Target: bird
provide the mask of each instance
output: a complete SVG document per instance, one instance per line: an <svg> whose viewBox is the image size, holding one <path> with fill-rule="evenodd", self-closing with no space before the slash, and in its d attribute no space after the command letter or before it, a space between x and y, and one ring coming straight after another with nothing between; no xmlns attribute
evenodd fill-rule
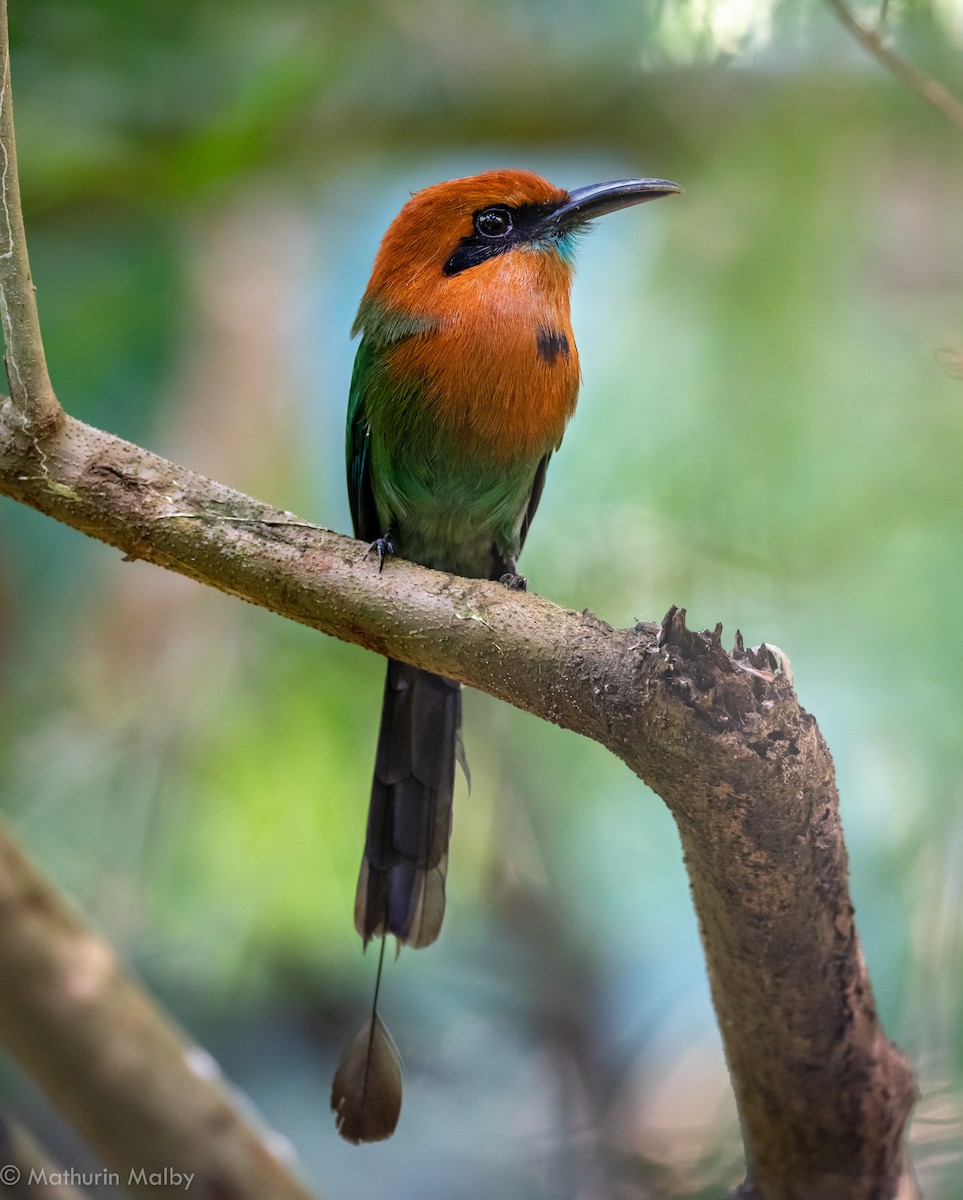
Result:
<svg viewBox="0 0 963 1200"><path fill-rule="evenodd" d="M569 315L576 239L594 219L617 210L681 192L679 185L659 178L621 179L566 191L527 169L501 169L430 185L412 195L383 236L351 334L361 334L350 385L346 438L348 496L355 537L366 541L380 571L393 555L458 576L501 581L510 588L526 588L516 563L541 498L547 469L575 409L581 370ZM335 1078L331 1101L341 1136L355 1143L379 1140L393 1133L401 1104L401 1061L377 1009L386 938L417 949L435 942L442 925L456 762L467 770L461 740L461 696L458 682L389 658L364 847L355 900L355 924L364 944L382 938L372 1015L346 1049Z"/></svg>

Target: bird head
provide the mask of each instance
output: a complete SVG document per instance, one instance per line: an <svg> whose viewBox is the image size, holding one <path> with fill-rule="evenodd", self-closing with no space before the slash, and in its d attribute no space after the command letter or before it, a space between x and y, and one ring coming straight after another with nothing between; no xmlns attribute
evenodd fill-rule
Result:
<svg viewBox="0 0 963 1200"><path fill-rule="evenodd" d="M622 208L680 192L678 185L662 179L631 179L602 183L570 191L557 188L535 173L519 170L495 170L475 176L438 183L414 194L389 227L381 243L365 297L411 310L450 280L481 285L509 261L524 256L530 265L537 258L570 276L575 236L593 219Z"/></svg>

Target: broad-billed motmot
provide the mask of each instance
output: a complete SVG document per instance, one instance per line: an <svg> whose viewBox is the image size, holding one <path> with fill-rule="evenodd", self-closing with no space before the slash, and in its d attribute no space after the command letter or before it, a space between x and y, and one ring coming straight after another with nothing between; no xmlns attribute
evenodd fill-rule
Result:
<svg viewBox="0 0 963 1200"><path fill-rule="evenodd" d="M625 179L565 192L529 171L501 170L433 185L413 195L384 235L352 332L362 334L352 375L347 422L347 484L355 536L369 542L381 566L392 553L434 569L524 587L515 565L541 496L547 465L575 408L580 375L569 310L575 238L594 217L682 190L663 179ZM462 761L458 683L389 659L365 843L355 906L355 925L364 942L394 934L399 944L422 948L437 939L443 917L456 759ZM344 1052L331 1095L340 1133L351 1142L377 1141L393 1133L401 1103L400 1061L390 1036L377 1015L377 984L371 1018Z"/></svg>

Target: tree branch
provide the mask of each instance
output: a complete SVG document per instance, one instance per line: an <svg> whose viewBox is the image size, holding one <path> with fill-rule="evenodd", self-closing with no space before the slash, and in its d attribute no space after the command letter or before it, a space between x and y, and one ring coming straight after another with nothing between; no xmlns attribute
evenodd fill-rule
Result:
<svg viewBox="0 0 963 1200"><path fill-rule="evenodd" d="M184 1185L163 1187L140 1175L174 1170L191 1177L190 1195L209 1200L309 1200L309 1194L280 1159L265 1133L244 1120L222 1085L213 1059L160 1016L142 989L121 971L109 946L87 926L25 858L5 829L0 826L0 978L4 979L0 1011L0 1038L105 1162L126 1192L146 1198L184 1193Z"/></svg>
<svg viewBox="0 0 963 1200"><path fill-rule="evenodd" d="M887 46L882 35L882 23L885 19L886 12L885 5L881 12L881 24L879 29L872 29L865 26L855 17L844 0L825 0L842 23L865 49L896 78L938 111L963 132L963 103L944 86Z"/></svg>
<svg viewBox="0 0 963 1200"><path fill-rule="evenodd" d="M693 634L675 609L663 622L622 629L491 582L459 579L394 559L380 575L364 545L277 510L68 417L39 447L8 418L9 405L0 412L0 491L114 546L327 633L455 678L604 744L661 795L677 820L702 931L712 988L743 1122L752 1181L765 1200L818 1195L824 1200L891 1196L907 1177L902 1130L915 1096L911 1072L878 1023L854 927L832 761L813 719L800 706L785 675L773 675L766 657L724 652L719 634Z"/></svg>

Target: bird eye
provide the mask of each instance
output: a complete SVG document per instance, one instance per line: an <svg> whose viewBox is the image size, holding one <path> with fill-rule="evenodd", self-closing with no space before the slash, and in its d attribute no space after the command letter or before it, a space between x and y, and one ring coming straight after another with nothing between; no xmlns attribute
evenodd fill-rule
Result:
<svg viewBox="0 0 963 1200"><path fill-rule="evenodd" d="M500 207L494 207L483 210L475 216L474 225L477 233L486 238L495 238L502 237L511 232L513 226L511 213L508 209Z"/></svg>

